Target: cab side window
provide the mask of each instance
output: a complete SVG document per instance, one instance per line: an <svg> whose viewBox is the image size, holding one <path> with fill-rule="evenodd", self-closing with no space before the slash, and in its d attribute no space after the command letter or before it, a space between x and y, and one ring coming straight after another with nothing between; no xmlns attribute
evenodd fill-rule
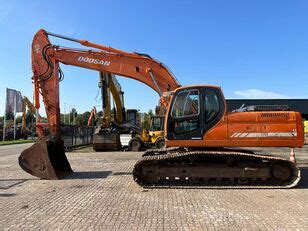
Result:
<svg viewBox="0 0 308 231"><path fill-rule="evenodd" d="M208 123L214 120L217 116L220 110L219 98L215 90L211 89L207 89L206 91L205 98L205 115L206 123Z"/></svg>

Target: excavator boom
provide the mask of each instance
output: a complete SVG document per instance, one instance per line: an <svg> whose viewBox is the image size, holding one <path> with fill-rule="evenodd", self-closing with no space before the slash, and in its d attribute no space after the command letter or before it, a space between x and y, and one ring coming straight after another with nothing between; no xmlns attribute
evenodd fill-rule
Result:
<svg viewBox="0 0 308 231"><path fill-rule="evenodd" d="M89 42L89 41L70 38L45 31L42 29L35 34L32 44L32 64L34 91L34 105L37 111L40 107L40 97L43 98L45 108L48 122L43 124L39 119L36 123L37 131L39 137L39 141L29 149L25 150L21 155L19 159L20 166L29 173L42 178L53 179L64 177L72 171L65 155L60 130L60 106L59 83L64 77L59 65L60 63L98 71L102 72L115 74L130 78L141 82L147 85L156 91L161 98L161 103L167 106L167 101L162 92L175 90L180 85L174 76L165 65L147 55L143 54L125 52L117 49ZM53 36L72 41L91 48L91 50L66 48L51 44L48 36ZM46 137L44 131L44 126L49 129L50 135Z"/></svg>
<svg viewBox="0 0 308 231"><path fill-rule="evenodd" d="M91 126L92 122L94 119L97 113L96 108L97 107L93 107L90 113L90 115L87 123L87 127Z"/></svg>

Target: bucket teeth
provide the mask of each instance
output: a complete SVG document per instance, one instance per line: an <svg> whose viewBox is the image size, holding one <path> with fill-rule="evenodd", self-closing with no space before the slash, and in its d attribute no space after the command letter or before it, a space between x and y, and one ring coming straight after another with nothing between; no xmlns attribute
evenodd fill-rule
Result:
<svg viewBox="0 0 308 231"><path fill-rule="evenodd" d="M62 140L53 141L44 139L46 138L41 138L34 143L31 147L27 149L22 152L19 158L19 164L22 169L28 173L34 176L44 179L60 179L70 174L72 170L68 161L65 154L63 142Z"/></svg>

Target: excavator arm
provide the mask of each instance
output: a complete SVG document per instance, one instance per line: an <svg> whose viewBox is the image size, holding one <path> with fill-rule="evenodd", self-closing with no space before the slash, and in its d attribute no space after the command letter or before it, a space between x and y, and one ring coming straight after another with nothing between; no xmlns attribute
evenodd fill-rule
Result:
<svg viewBox="0 0 308 231"><path fill-rule="evenodd" d="M30 110L32 114L35 114L36 112L36 110L34 106L31 102L27 97L23 97L23 101L22 118L22 128L23 134L26 130L26 108L27 106L29 110Z"/></svg>
<svg viewBox="0 0 308 231"><path fill-rule="evenodd" d="M60 63L122 76L130 78L141 82L147 85L157 92L161 98L161 104L167 106L170 95L165 93L174 90L180 86L177 80L171 72L165 65L145 54L131 53L83 40L74 39L48 32L42 29L35 34L32 44L32 64L34 91L34 105L38 113L40 106L40 96L43 100L47 117L47 123L43 123L38 119L36 123L37 131L40 139L29 149L24 150L19 158L19 164L25 171L40 178L53 179L61 178L71 173L72 170L65 155L64 147L60 129L60 102L59 83L63 78L63 74L60 67ZM67 48L54 45L49 41L49 36L53 36L75 42L91 49L83 49ZM49 136L45 136L45 128L49 129Z"/></svg>
<svg viewBox="0 0 308 231"><path fill-rule="evenodd" d="M111 119L111 111L110 92L112 96L116 106L115 119L114 117L115 122L120 124L123 123L124 119L125 108L124 107L124 100L123 96L124 92L122 91L121 87L113 73L100 72L100 85L102 97L102 102L103 116L102 121L103 119L103 127L107 127L110 125Z"/></svg>
<svg viewBox="0 0 308 231"><path fill-rule="evenodd" d="M113 99L115 103L116 109L116 118L115 116L116 122L120 124L124 122L125 118L125 113L124 100L123 96L124 92L123 92L119 83L114 75L115 74L109 74L110 82L109 80L109 85L110 91L112 95Z"/></svg>
<svg viewBox="0 0 308 231"><path fill-rule="evenodd" d="M91 126L92 120L94 120L95 117L97 113L96 107L93 107L90 114L87 124L87 127Z"/></svg>
<svg viewBox="0 0 308 231"><path fill-rule="evenodd" d="M92 43L85 40L78 40L40 30L34 37L32 45L32 62L35 102L36 109L40 108L39 99L41 94L44 101L46 112L48 119L48 124L37 123L42 137L44 135L40 126L48 126L52 134L56 137L60 137L59 127L60 121L59 96L59 82L62 78L62 72L59 66L59 63L105 72L123 76L139 81L147 85L157 92L161 98L162 104L166 106L167 103L162 93L174 90L180 86L177 80L168 68L163 64L152 58L148 55L135 53L129 53L109 47ZM66 39L95 49L89 50L75 49L56 46L51 44L48 35Z"/></svg>

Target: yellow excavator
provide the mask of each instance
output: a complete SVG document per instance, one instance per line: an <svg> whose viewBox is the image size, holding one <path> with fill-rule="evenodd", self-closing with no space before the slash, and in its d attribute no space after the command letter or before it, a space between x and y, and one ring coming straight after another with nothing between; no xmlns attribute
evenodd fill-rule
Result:
<svg viewBox="0 0 308 231"><path fill-rule="evenodd" d="M22 118L22 128L21 130L23 138L27 139L26 138L28 137L29 131L27 127L26 120L26 111L27 107L29 111L37 117L41 116L37 113L35 108L31 101L25 96L23 97L23 101Z"/></svg>
<svg viewBox="0 0 308 231"><path fill-rule="evenodd" d="M121 150L120 133L115 124L122 124L124 120L124 113L125 111L123 99L123 93L114 75L104 72L100 72L100 79L99 86L101 89L101 93L103 113L99 127L97 127L93 136L93 148L95 151L114 150ZM114 118L112 118L111 102L110 92L114 100L116 106L116 110L114 110Z"/></svg>
<svg viewBox="0 0 308 231"><path fill-rule="evenodd" d="M100 122L101 126L97 128L93 136L93 149L97 151L112 150L121 150L123 147L133 151L138 151L143 147L151 147L162 148L164 145L163 129L164 119L164 115L152 116L151 119L150 130L144 129L142 130L138 121L138 111L135 109L129 109L125 110L124 103L124 93L114 74L104 72L100 72L100 81L99 86L101 89L101 94L103 111L103 115ZM115 105L115 108L112 112L111 105L111 94ZM88 119L92 120L93 116ZM96 112L96 109L91 111Z"/></svg>

